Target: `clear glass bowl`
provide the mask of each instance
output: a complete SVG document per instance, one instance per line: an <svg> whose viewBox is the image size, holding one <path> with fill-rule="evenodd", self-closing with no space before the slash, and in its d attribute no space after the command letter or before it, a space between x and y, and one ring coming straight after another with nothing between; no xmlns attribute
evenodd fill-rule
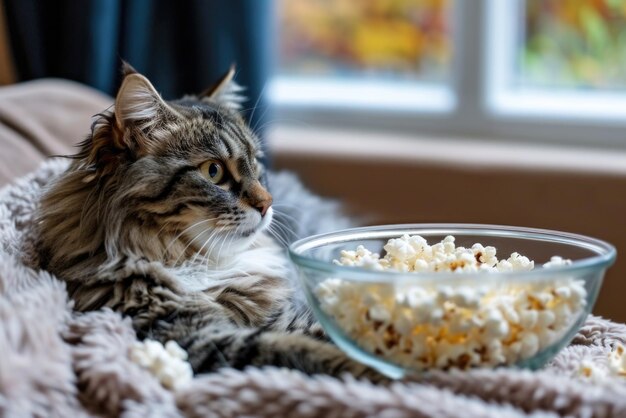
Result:
<svg viewBox="0 0 626 418"><path fill-rule="evenodd" d="M297 267L309 303L318 319L332 340L351 357L375 368L387 376L398 378L410 372L452 368L513 366L535 369L541 367L571 340L590 312L599 292L605 271L615 261L616 249L606 242L585 236L561 232L518 227L463 224L414 224L357 228L314 236L297 241L290 246L290 257ZM469 248L475 243L496 247L499 258L506 258L515 251L535 261L535 269L521 272L431 273L405 273L394 271L375 271L333 264L343 250L355 250L359 244L374 252L383 253L383 247L390 238L397 238L405 234L423 236L431 246L450 234L456 238L455 245ZM546 268L541 266L556 255L573 260L571 265Z"/></svg>

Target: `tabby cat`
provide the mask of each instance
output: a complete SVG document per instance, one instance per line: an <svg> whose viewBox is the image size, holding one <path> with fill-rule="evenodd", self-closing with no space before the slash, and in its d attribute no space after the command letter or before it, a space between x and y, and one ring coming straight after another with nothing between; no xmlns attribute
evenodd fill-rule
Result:
<svg viewBox="0 0 626 418"><path fill-rule="evenodd" d="M124 76L113 109L98 115L88 136L67 171L49 185L40 202L38 220L41 266L64 280L78 312L108 307L130 318L140 338L175 340L188 351L193 369L199 374L225 366L240 368L250 365L277 365L315 373L370 375L369 369L347 358L327 339L298 292L284 249L267 231L278 211L274 212L267 181L290 213L273 227L297 235L318 232L322 223L334 220L330 228L347 225L334 206L308 193L294 178L269 172L260 161L263 155L258 139L241 116L239 87L233 80L233 68L205 94L165 102L147 78L125 65Z"/></svg>

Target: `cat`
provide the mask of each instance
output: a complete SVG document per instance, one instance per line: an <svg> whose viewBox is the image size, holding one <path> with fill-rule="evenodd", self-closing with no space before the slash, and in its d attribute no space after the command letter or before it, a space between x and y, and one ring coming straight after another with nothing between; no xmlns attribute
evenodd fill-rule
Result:
<svg viewBox="0 0 626 418"><path fill-rule="evenodd" d="M292 176L267 171L262 162L263 152L258 139L242 117L240 91L231 68L215 85L203 94L165 102L147 78L125 63L122 82L112 109L97 115L92 128L66 172L52 180L41 198L38 210L38 249L42 266L64 281L78 311L89 311L107 307L131 318L138 337L165 341L174 340L187 351L194 373L210 372L220 368L272 365L299 369L307 373L350 374L374 379L378 374L346 356L330 342L309 309L297 287L282 241L350 224L336 206L311 194ZM275 211L282 203L285 211Z"/></svg>

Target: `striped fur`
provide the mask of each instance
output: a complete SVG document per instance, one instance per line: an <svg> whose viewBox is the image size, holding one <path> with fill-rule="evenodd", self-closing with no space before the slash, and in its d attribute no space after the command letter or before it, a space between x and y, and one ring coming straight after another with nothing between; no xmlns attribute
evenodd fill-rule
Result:
<svg viewBox="0 0 626 418"><path fill-rule="evenodd" d="M307 372L338 373L348 371L357 374L370 373L365 367L349 360L329 343L296 290L283 245L287 236L270 237L269 230L319 232L297 224L314 215L316 209L336 220L335 226L347 224L334 206L310 194L291 178L267 172L259 160L263 155L257 139L241 117L233 100L232 71L204 96L165 102L146 78L128 69L113 109L98 116L69 169L51 183L41 200L39 211L39 244L42 266L65 281L78 311L87 311L108 307L131 317L139 335L165 341L173 338L188 350L195 372L211 371L222 366L275 365L294 367ZM276 213L279 224L272 226L273 209L262 215L261 206L270 204L266 178L276 178L280 202L291 214ZM224 183L212 184L199 168L207 160L220 161L229 173Z"/></svg>

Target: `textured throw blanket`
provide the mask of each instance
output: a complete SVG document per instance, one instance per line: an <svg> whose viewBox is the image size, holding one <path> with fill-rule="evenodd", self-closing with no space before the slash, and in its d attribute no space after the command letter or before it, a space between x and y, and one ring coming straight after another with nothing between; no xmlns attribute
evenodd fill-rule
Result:
<svg viewBox="0 0 626 418"><path fill-rule="evenodd" d="M302 417L403 417L407 416L444 417L598 416L626 417L626 377L586 378L580 372L582 364L593 364L600 370L608 370L608 355L615 344L626 343L626 326L591 316L572 343L541 371L505 369L447 373L439 372L403 381L376 385L346 377L340 380L324 376L311 377L295 371L274 368L224 369L216 373L198 376L189 384L175 391L165 390L152 375L128 359L129 348L137 339L129 321L108 309L82 314L74 313L63 284L46 272L38 270L31 229L33 212L40 189L48 179L65 168L65 162L50 161L33 174L0 191L0 417L44 416L74 417L95 416L232 417L236 416L263 417L295 416Z"/></svg>

